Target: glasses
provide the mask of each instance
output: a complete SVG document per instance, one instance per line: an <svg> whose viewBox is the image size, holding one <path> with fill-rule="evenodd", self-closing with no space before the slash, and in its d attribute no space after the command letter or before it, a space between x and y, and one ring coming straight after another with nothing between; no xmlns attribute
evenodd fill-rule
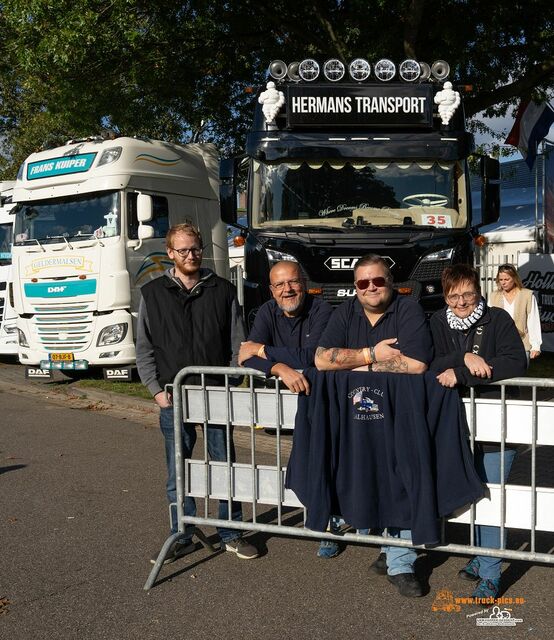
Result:
<svg viewBox="0 0 554 640"><path fill-rule="evenodd" d="M369 287L372 282L375 287L384 287L387 283L387 278L379 276L374 278L361 279L354 282L355 286L360 290L365 290Z"/></svg>
<svg viewBox="0 0 554 640"><path fill-rule="evenodd" d="M301 286L302 284L302 280L298 279L291 279L291 280L279 282L274 284L269 285L277 291L279 291L283 290L286 285L288 285L293 288L296 288Z"/></svg>
<svg viewBox="0 0 554 640"><path fill-rule="evenodd" d="M479 294L476 292L465 292L461 294L451 294L446 296L446 299L449 304L457 304L461 298L464 302L469 303L474 301Z"/></svg>
<svg viewBox="0 0 554 640"><path fill-rule="evenodd" d="M173 247L172 250L176 253L182 258L186 258L191 252L193 256L198 256L202 254L203 248L199 247L185 248L178 249Z"/></svg>

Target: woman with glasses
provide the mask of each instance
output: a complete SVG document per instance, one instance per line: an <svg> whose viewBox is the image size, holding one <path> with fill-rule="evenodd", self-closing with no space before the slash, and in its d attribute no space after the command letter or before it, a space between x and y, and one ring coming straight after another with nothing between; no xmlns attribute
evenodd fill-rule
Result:
<svg viewBox="0 0 554 640"><path fill-rule="evenodd" d="M473 386L480 397L498 395L500 389L493 387L485 388L486 383L523 375L526 369L525 351L514 322L505 310L494 307L489 307L481 294L478 273L471 267L463 263L444 269L442 276L442 284L446 307L431 316L430 325L435 354L430 369L436 372L439 383L447 387L457 387L462 394L467 386ZM478 582L472 597L497 597L499 592L502 559L484 556L476 556L457 574L461 579ZM475 466L482 480L489 483L501 483L501 453L499 443L476 443L475 454ZM476 545L487 548L501 548L500 527L478 525L476 529ZM504 480L506 482L517 450L506 447L504 453Z"/></svg>
<svg viewBox="0 0 554 640"><path fill-rule="evenodd" d="M516 268L510 264L504 264L499 267L496 279L498 289L491 294L489 306L502 308L508 312L513 319L527 354L528 360L539 357L542 341L540 317L537 302L531 290L524 287Z"/></svg>

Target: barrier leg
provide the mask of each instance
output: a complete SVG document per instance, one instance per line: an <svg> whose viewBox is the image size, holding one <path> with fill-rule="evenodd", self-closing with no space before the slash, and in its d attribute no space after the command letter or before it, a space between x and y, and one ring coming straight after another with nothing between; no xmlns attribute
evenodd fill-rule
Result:
<svg viewBox="0 0 554 640"><path fill-rule="evenodd" d="M161 550L153 567L143 588L146 591L150 590L154 584L157 578L165 560L168 552L171 546L183 533L178 532L168 537L163 545Z"/></svg>

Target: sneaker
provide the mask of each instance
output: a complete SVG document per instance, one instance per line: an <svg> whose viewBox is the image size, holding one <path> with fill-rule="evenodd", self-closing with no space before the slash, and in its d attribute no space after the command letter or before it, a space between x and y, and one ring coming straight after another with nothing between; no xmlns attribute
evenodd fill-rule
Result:
<svg viewBox="0 0 554 640"><path fill-rule="evenodd" d="M418 597L423 596L423 590L420 582L414 573L402 573L395 575L388 575L387 577L390 582L397 587L400 594L406 597Z"/></svg>
<svg viewBox="0 0 554 640"><path fill-rule="evenodd" d="M319 548L317 552L317 557L321 558L328 559L336 557L340 553L340 549L339 544L333 541L327 540L322 540L320 543Z"/></svg>
<svg viewBox="0 0 554 640"><path fill-rule="evenodd" d="M184 556L189 554L195 551L197 547L196 543L193 543L191 539L182 539L174 542L170 548L163 564L169 564ZM155 564L159 555L159 551L151 556L150 563Z"/></svg>
<svg viewBox="0 0 554 640"><path fill-rule="evenodd" d="M473 590L472 597L475 598L497 598L499 594L500 590L500 578L496 579L481 579L474 591Z"/></svg>
<svg viewBox="0 0 554 640"><path fill-rule="evenodd" d="M221 541L221 548L225 550L236 554L239 559L253 559L259 557L259 550L253 545L249 543L242 538L238 538L227 541Z"/></svg>
<svg viewBox="0 0 554 640"><path fill-rule="evenodd" d="M371 572L380 575L387 575L387 571L386 554L381 552L375 561L370 565L369 570Z"/></svg>
<svg viewBox="0 0 554 640"><path fill-rule="evenodd" d="M479 580L479 562L478 558L473 558L467 563L465 567L457 572L458 577L466 581L474 582Z"/></svg>

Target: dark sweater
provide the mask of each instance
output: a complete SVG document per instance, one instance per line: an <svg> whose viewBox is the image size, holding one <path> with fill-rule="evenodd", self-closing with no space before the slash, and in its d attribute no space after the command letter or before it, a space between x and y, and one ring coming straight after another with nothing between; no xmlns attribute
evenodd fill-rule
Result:
<svg viewBox="0 0 554 640"><path fill-rule="evenodd" d="M523 344L512 319L505 310L486 306L483 316L468 332L460 332L449 327L446 316L446 307L432 315L430 325L434 349L434 357L429 370L439 373L452 368L460 385L477 386L505 379L524 375L526 368L526 357ZM484 331L478 355L482 357L492 369L492 379L485 379L473 376L464 363L465 354L472 351L475 340L475 333L478 326L482 326Z"/></svg>

